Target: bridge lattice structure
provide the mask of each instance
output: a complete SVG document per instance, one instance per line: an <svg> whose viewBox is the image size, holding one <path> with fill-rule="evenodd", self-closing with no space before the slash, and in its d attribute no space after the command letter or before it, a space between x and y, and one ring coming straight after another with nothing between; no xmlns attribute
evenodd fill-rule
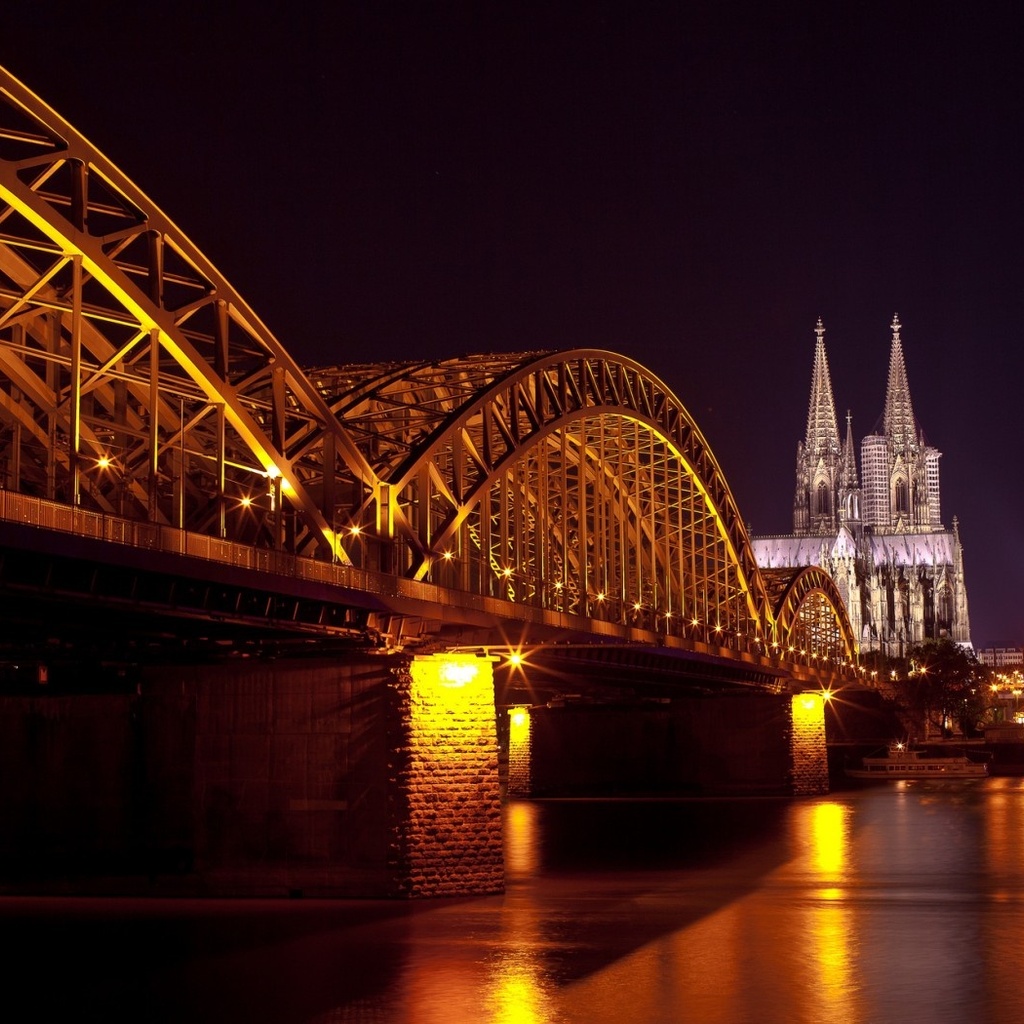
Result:
<svg viewBox="0 0 1024 1024"><path fill-rule="evenodd" d="M188 237L110 161L24 85L0 71L0 483L6 491L132 523L179 530L232 544L424 583L504 602L510 617L527 608L740 650L850 666L857 651L841 597L826 572L813 567L782 578L758 569L743 522L721 468L692 417L664 383L634 360L599 350L473 355L450 360L302 368Z"/></svg>

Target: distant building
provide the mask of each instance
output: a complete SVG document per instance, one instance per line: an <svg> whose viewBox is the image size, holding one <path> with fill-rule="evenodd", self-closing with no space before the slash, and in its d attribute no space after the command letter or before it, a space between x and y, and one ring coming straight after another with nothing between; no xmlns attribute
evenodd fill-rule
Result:
<svg viewBox="0 0 1024 1024"><path fill-rule="evenodd" d="M939 468L940 452L927 444L913 412L898 319L894 315L887 389L880 432L861 440L859 479L853 443L851 415L847 414L844 440L840 440L824 340L825 328L818 318L806 436L798 445L792 535L752 537L755 555L762 568L793 568L816 564L828 570L843 597L862 652L878 650L899 657L911 645L944 636L969 647L970 634L962 550L956 517L948 531L941 520Z"/></svg>
<svg viewBox="0 0 1024 1024"><path fill-rule="evenodd" d="M983 664L993 668L1019 668L1024 666L1024 649L1017 647L1002 647L997 646L977 649L976 653L979 661Z"/></svg>

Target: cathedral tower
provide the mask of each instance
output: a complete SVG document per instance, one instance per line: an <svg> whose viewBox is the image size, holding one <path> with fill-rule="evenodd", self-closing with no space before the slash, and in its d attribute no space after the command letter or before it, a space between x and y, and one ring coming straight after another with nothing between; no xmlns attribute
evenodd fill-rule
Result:
<svg viewBox="0 0 1024 1024"><path fill-rule="evenodd" d="M830 574L843 598L862 651L881 651L891 656L903 656L912 645L945 636L965 646L971 645L962 548L957 520L948 532L942 525L939 497L939 452L926 444L913 412L898 319L894 315L886 397L879 431L863 438L858 479L851 415L847 413L845 436L840 446L822 322L818 318L807 429L804 439L798 443L792 535L751 537L753 551L760 567L776 569L819 565Z"/></svg>
<svg viewBox="0 0 1024 1024"><path fill-rule="evenodd" d="M798 442L796 476L797 480L793 517L795 534L829 535L834 533L839 522L838 493L842 459L832 388L824 341L825 328L819 316L815 330L816 340L805 440Z"/></svg>
<svg viewBox="0 0 1024 1024"><path fill-rule="evenodd" d="M900 533L942 530L939 491L939 460L941 453L926 444L914 415L900 334L901 325L897 314L891 324L892 335L888 381L882 420L882 433L863 438L861 452L861 474L863 486L863 520L865 525L881 531Z"/></svg>

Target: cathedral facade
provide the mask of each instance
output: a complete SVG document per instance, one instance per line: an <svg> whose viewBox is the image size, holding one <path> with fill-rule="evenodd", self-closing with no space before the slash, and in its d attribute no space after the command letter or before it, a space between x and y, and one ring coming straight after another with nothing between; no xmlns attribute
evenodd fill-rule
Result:
<svg viewBox="0 0 1024 1024"><path fill-rule="evenodd" d="M806 435L797 448L792 535L751 538L758 564L765 568L795 568L816 564L828 570L842 595L862 652L877 651L901 657L910 646L942 636L969 647L970 635L962 550L956 518L950 531L942 523L940 502L939 451L927 444L913 412L898 318L894 315L887 387L880 431L861 439L859 475L854 450L851 415L847 414L844 437L840 439L821 319L817 323Z"/></svg>

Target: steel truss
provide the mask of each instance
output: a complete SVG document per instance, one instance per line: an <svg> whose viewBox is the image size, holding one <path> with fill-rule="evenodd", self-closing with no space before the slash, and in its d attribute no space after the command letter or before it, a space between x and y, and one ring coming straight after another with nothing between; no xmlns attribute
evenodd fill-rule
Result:
<svg viewBox="0 0 1024 1024"><path fill-rule="evenodd" d="M220 536L247 536L255 543L344 557L322 512L325 479L334 480L336 468L373 486L373 476L346 433L286 351L190 240L126 177L59 116L12 77L0 71L0 369L6 382L0 402L4 425L0 470L4 486L45 497Z"/></svg>
<svg viewBox="0 0 1024 1024"><path fill-rule="evenodd" d="M842 597L830 575L819 566L809 566L800 570L782 569L761 569L774 610L778 648L787 657L810 664L817 662L832 668L854 665L859 655Z"/></svg>
<svg viewBox="0 0 1024 1024"><path fill-rule="evenodd" d="M159 208L66 122L15 79L0 70L0 485L20 493L315 559L330 560L510 601L749 649L781 643L777 617L726 480L704 438L678 399L641 365L612 353L588 350L470 357L433 363L335 367L304 372L213 266ZM809 625L787 605L784 632L806 628L813 645L854 652L842 602L823 585L801 592L799 608L830 604L834 631Z"/></svg>
<svg viewBox="0 0 1024 1024"><path fill-rule="evenodd" d="M476 356L436 363L318 369L309 372L386 487L386 507L367 494L345 525L364 539L364 555L372 568L382 566L381 522L402 538L399 572L446 586L561 611L709 639L739 636L749 646L772 634L771 615L739 513L717 462L690 416L668 388L637 363L608 352L579 350L571 352Z"/></svg>

